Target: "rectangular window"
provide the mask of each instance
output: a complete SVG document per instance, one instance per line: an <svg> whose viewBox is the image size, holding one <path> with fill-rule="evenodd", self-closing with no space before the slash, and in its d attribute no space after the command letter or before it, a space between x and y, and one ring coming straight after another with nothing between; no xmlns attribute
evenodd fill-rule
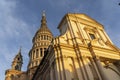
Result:
<svg viewBox="0 0 120 80"><path fill-rule="evenodd" d="M90 33L89 32L90 37L92 40L95 39L95 35Z"/></svg>

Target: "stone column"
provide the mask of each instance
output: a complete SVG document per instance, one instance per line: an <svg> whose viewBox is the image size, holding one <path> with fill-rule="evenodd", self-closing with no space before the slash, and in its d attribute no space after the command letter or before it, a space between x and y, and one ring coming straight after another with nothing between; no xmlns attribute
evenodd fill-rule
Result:
<svg viewBox="0 0 120 80"><path fill-rule="evenodd" d="M103 80L108 80L108 79L103 69L103 67L99 59L100 58L93 58L93 60L94 60L98 70L102 79Z"/></svg>
<svg viewBox="0 0 120 80"><path fill-rule="evenodd" d="M94 80L100 80L100 77L97 70L96 69L95 63L94 62L92 58L90 57L89 56L89 60L91 64L91 66L90 66L93 74Z"/></svg>
<svg viewBox="0 0 120 80"><path fill-rule="evenodd" d="M114 64L117 68L120 73L120 61L116 61Z"/></svg>
<svg viewBox="0 0 120 80"><path fill-rule="evenodd" d="M97 57L96 56L95 52L93 50L91 43L89 45L89 49L93 59L95 63L97 68L102 80L108 80L108 79L103 69L103 67L101 63L99 58Z"/></svg>

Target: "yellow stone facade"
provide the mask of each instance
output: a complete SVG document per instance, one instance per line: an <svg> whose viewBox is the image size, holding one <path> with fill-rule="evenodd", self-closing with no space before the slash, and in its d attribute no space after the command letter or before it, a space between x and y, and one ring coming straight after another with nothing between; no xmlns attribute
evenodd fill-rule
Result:
<svg viewBox="0 0 120 80"><path fill-rule="evenodd" d="M29 59L28 69L27 71L22 73L23 75L27 77L23 77L27 79L18 79L21 80L70 80L120 80L120 49L115 46L112 42L104 29L104 26L99 23L85 14L73 13L67 13L62 19L58 27L60 34L59 36L53 38L52 33L44 26L44 28L38 30L35 35L33 39L33 46L29 53L30 61ZM41 23L45 23L46 25L45 13L42 18ZM45 47L45 53L44 51L42 52L45 56L40 56L41 52L41 48L44 50ZM12 73L10 71L6 73L6 77L9 78L8 75ZM41 40L43 34L44 36L45 34L44 40ZM5 79L8 80L13 80L15 79ZM18 80L17 77L15 80ZM43 45L40 44L45 44Z"/></svg>
<svg viewBox="0 0 120 80"><path fill-rule="evenodd" d="M41 63L33 77L33 80L120 80L120 50L116 47L114 45L106 33L104 29L103 25L102 25L88 16L84 14L75 14L69 13L64 16L59 25L58 28L60 31L60 35L57 37L55 37L52 43L47 50L46 54L42 60L42 63Z"/></svg>

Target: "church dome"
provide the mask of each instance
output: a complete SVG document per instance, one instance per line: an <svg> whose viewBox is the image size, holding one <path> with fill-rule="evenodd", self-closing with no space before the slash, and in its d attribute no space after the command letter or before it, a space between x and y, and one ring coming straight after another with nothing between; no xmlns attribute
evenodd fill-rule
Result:
<svg viewBox="0 0 120 80"><path fill-rule="evenodd" d="M31 49L29 53L30 61L28 65L28 74L31 78L32 75L32 73L33 75L35 71L39 65L46 52L47 49L51 42L53 38L52 32L50 30L47 25L47 20L46 19L45 12L43 12L42 16L41 23L40 27L35 34L35 36L34 36L32 41L33 43L32 49Z"/></svg>
<svg viewBox="0 0 120 80"><path fill-rule="evenodd" d="M45 12L43 12L41 22L41 26L40 27L33 38L33 44L37 38L38 39L43 37L42 36L46 35L46 39L48 35L49 36L53 36L51 31L50 30L47 26L46 15L45 17ZM43 40L44 40L45 39L43 39ZM41 40L42 40L42 39L41 39Z"/></svg>

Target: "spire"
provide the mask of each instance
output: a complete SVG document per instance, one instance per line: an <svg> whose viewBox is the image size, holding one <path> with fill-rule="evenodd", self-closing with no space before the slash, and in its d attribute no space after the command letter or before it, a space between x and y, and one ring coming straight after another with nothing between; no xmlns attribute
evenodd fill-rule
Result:
<svg viewBox="0 0 120 80"><path fill-rule="evenodd" d="M43 10L42 15L43 16L47 16L45 14L45 10Z"/></svg>
<svg viewBox="0 0 120 80"><path fill-rule="evenodd" d="M44 9L42 13L41 25L39 30L37 31L40 32L38 31L49 32L51 33L51 32L47 26L47 23L45 11Z"/></svg>
<svg viewBox="0 0 120 80"><path fill-rule="evenodd" d="M18 53L18 55L21 55L21 47L22 49L21 45Z"/></svg>
<svg viewBox="0 0 120 80"><path fill-rule="evenodd" d="M47 23L46 19L45 11L45 9L42 13L42 15L41 26L42 28L42 25L46 25L47 26L46 22Z"/></svg>

